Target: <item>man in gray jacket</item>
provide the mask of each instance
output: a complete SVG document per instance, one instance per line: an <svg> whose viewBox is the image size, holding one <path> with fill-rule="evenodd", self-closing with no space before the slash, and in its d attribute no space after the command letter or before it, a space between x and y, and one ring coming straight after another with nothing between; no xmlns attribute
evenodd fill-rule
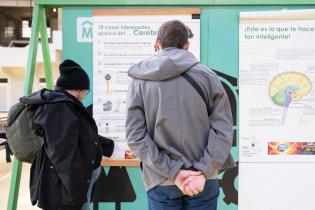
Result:
<svg viewBox="0 0 315 210"><path fill-rule="evenodd" d="M234 162L229 155L232 144L233 131L231 110L228 98L223 87L216 74L197 60L188 50L189 46L189 29L179 21L170 21L163 24L159 29L155 46L159 53L136 64L128 70L128 75L133 78L129 85L128 94L126 129L127 142L129 146L142 162L143 179L148 197L149 209L154 210L167 209L171 210L192 209L200 209L215 210L219 193L217 177L218 170L235 166ZM195 88L182 75L187 75L197 83L204 96L204 100Z"/></svg>

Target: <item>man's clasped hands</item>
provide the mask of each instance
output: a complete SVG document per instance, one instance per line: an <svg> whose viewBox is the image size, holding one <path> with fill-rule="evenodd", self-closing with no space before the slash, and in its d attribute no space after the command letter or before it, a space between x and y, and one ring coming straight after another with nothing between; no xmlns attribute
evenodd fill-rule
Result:
<svg viewBox="0 0 315 210"><path fill-rule="evenodd" d="M180 170L177 175L175 179L175 183L180 190L181 190L184 195L192 196L197 195L201 192L203 191L205 185L206 179L203 173L199 171L185 170Z"/></svg>

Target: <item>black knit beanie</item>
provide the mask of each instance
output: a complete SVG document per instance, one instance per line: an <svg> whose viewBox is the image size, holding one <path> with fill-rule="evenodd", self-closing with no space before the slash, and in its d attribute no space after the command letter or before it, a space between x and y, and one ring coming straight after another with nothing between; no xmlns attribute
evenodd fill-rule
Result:
<svg viewBox="0 0 315 210"><path fill-rule="evenodd" d="M58 79L57 78L56 86L63 89L72 90L89 90L90 88L90 83L89 78L87 74L81 66L75 62L69 59L67 59L62 62L59 66L60 75Z"/></svg>

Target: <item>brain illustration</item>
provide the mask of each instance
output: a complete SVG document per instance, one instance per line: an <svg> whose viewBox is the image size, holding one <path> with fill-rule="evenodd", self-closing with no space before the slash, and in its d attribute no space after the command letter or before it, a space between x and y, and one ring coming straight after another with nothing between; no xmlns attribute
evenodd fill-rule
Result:
<svg viewBox="0 0 315 210"><path fill-rule="evenodd" d="M283 107L288 107L289 105L292 101L296 102L302 99L302 97L308 95L312 88L311 83L307 76L303 74L295 72L289 72L287 73L283 73L276 76L272 81L269 88L269 93L272 100L276 105Z"/></svg>

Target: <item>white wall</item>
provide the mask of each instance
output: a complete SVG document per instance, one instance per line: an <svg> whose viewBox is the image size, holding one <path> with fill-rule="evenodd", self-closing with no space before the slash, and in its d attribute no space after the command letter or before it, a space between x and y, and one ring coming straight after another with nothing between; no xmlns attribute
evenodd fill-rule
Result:
<svg viewBox="0 0 315 210"><path fill-rule="evenodd" d="M16 103L21 96L23 96L25 76L25 67L0 67L0 78L4 78L8 79L8 83L0 83L0 87L7 87L7 102L2 97L3 94L0 93L0 97L1 103L0 107L1 107L5 106L1 104L7 103L7 108L8 109L14 104ZM44 68L44 64L42 63L37 63L36 65L34 77L33 87L33 91L39 90L40 89L46 87L46 83L41 83L39 82L40 78L45 78ZM56 79L59 75L59 71L58 69L59 63L62 61L58 61L58 63L52 63L53 76L53 80L55 84ZM0 112L5 111L0 109Z"/></svg>
<svg viewBox="0 0 315 210"><path fill-rule="evenodd" d="M239 210L315 210L314 188L315 186L315 163L239 163L239 189L238 187L239 194Z"/></svg>
<svg viewBox="0 0 315 210"><path fill-rule="evenodd" d="M9 91L8 92L9 87L8 89L8 84L6 83L0 83L0 112L5 111L8 109L9 100L8 97L8 93Z"/></svg>
<svg viewBox="0 0 315 210"><path fill-rule="evenodd" d="M5 97L5 93L0 93L1 101L0 108L1 113L1 107L5 107L6 102L8 110L12 104L17 102L19 98L23 95L25 75L25 71L27 63L29 46L23 48L13 47L0 47L0 78L7 78L9 83L0 83L3 88L7 87L7 102L1 97ZM61 31L53 31L54 36L53 43L49 45L50 55L53 73L53 77L54 83L59 74L58 66L61 61L62 55L62 38ZM45 78L43 59L42 52L41 44L38 44L37 54L33 87L33 92L47 86L43 83L39 83L39 78Z"/></svg>

